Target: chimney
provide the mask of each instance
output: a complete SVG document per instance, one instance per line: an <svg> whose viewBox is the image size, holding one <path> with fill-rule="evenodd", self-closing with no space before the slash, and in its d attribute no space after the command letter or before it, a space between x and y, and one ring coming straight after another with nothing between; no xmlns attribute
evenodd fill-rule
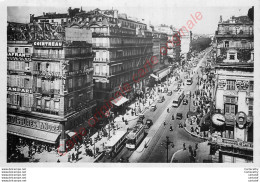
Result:
<svg viewBox="0 0 260 182"><path fill-rule="evenodd" d="M43 13L44 17L46 15L44 11Z"/></svg>
<svg viewBox="0 0 260 182"><path fill-rule="evenodd" d="M34 15L35 14L30 14L30 23L33 23Z"/></svg>
<svg viewBox="0 0 260 182"><path fill-rule="evenodd" d="M118 10L113 10L114 12L113 11L114 15L113 17L117 19L118 19Z"/></svg>
<svg viewBox="0 0 260 182"><path fill-rule="evenodd" d="M222 23L222 15L220 15L220 18L219 23Z"/></svg>

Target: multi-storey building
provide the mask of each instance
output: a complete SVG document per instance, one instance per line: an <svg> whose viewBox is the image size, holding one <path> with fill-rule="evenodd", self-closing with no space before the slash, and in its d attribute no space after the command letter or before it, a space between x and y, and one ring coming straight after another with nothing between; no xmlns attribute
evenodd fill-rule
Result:
<svg viewBox="0 0 260 182"><path fill-rule="evenodd" d="M89 12L77 14L74 18L74 21L79 22L85 22L90 28L92 32L93 51L97 54L94 60L94 79L95 87L94 96L100 106L102 106L106 100L110 100L119 96L117 94L121 87L126 84L130 85L130 91L126 93L119 103L114 105L119 106L129 100L134 98L135 94L140 94L140 92L144 91L150 74L152 69L148 65L145 74L140 76L140 71L144 66L145 62L150 60L152 56L152 33L146 30L147 28L146 24L129 18L124 14L118 14L118 10L104 10L96 9Z"/></svg>
<svg viewBox="0 0 260 182"><path fill-rule="evenodd" d="M218 31L216 32L217 58L215 68L216 81L215 102L216 113L212 117L213 129L219 134L212 138L211 146L216 152L214 156L214 161L219 162L253 162L253 112L254 88L253 41L253 22L244 16L242 17L233 17L229 20L224 22L220 21L218 27Z"/></svg>
<svg viewBox="0 0 260 182"><path fill-rule="evenodd" d="M216 61L219 62L244 62L248 61L254 57L250 55L255 53L253 51L254 49L254 40L253 23L247 16L233 17L226 21L222 21L222 17L220 17L220 20L218 25L218 29L215 36L216 38L216 45L217 43L216 52Z"/></svg>
<svg viewBox="0 0 260 182"><path fill-rule="evenodd" d="M153 57L159 58L157 59L159 60L158 64L154 65L153 72L153 73L151 76L151 86L153 86L156 81L161 81L166 78L167 75L169 75L171 68L165 63L167 58L167 43L168 37L166 33L160 32L153 30Z"/></svg>
<svg viewBox="0 0 260 182"><path fill-rule="evenodd" d="M8 89L8 133L23 137L54 144L58 144L60 139L62 145L59 150L64 151L67 134L70 135L80 127L87 127L87 120L92 117L92 110L95 105L93 98L93 60L92 47L91 43L92 39L91 31L79 26L69 26L65 27L59 24L53 23L39 23L35 22L28 25L9 25L8 30ZM54 34L51 30L55 30Z"/></svg>
<svg viewBox="0 0 260 182"><path fill-rule="evenodd" d="M168 37L167 44L166 43L167 51L167 55L169 64L170 63L178 63L180 62L181 44L181 40L179 32L175 30L175 28L171 26L164 25L160 25L155 27L155 30L166 33Z"/></svg>

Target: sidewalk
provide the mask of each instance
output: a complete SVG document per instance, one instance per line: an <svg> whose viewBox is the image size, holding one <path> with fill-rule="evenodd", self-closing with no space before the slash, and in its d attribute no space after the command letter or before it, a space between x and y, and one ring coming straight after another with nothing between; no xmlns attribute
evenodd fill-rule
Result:
<svg viewBox="0 0 260 182"><path fill-rule="evenodd" d="M210 154L210 145L209 147L208 142L198 143L198 149L195 150L194 146L192 146L192 149L196 151L195 163L200 163L207 162L211 161L212 158ZM191 155L188 149L188 147L186 147L186 150L181 149L175 152L171 158L171 162L176 163L191 163L190 159Z"/></svg>

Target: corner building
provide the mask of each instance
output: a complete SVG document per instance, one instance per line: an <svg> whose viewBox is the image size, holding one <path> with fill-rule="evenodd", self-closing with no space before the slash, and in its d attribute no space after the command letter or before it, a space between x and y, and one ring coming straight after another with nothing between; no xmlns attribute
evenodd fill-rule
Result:
<svg viewBox="0 0 260 182"><path fill-rule="evenodd" d="M92 110L96 104L93 98L93 85L92 81L93 73L93 58L91 40L92 39L91 32L83 27L75 26L69 26L65 27L60 25L48 23L39 23L35 22L27 25L26 31L21 31L24 36L21 36L22 39L28 39L30 50L31 62L29 62L29 67L18 67L23 68L28 72L29 77L29 84L22 85L20 80L24 78L24 83L28 83L24 75L25 70L17 76L16 83L20 90L27 87L32 93L32 97L30 96L29 105L23 108L23 99L18 96L12 98L8 105L8 133L35 140L56 145L61 144L60 151L65 150L65 145L66 139L80 132L80 128L85 128L88 126L87 121L92 115ZM17 51L9 46L10 52ZM51 34L51 29L56 31L55 34ZM17 29L23 30L20 25ZM13 43L11 47L18 46ZM15 34L14 31L9 34ZM26 100L24 103L28 103Z"/></svg>

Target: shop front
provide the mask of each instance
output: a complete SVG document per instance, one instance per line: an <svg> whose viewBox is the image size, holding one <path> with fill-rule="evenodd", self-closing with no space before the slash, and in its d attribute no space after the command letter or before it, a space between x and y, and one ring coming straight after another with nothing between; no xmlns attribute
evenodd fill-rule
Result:
<svg viewBox="0 0 260 182"><path fill-rule="evenodd" d="M58 144L58 138L59 138L62 131L61 123L57 123L45 121L27 117L19 116L8 114L7 121L8 125L7 126L7 132L10 134L18 136L25 138L43 142L56 145Z"/></svg>

